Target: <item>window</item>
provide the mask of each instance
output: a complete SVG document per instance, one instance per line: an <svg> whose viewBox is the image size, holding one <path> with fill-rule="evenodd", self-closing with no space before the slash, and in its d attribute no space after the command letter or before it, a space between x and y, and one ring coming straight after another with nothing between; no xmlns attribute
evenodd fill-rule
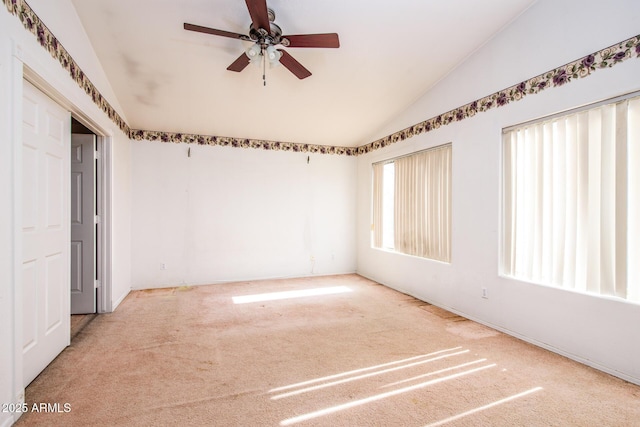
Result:
<svg viewBox="0 0 640 427"><path fill-rule="evenodd" d="M373 209L372 242L374 247L392 250L408 254L448 262L450 261L451 210L451 144L448 144L379 163L373 164Z"/></svg>
<svg viewBox="0 0 640 427"><path fill-rule="evenodd" d="M505 130L503 137L503 253L502 266L504 274L529 281L640 302L640 183L640 96L619 99Z"/></svg>

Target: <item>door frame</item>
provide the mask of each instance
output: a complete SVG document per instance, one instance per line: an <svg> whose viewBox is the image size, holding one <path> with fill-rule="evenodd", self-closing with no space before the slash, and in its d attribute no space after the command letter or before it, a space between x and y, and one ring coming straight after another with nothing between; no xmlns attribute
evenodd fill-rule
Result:
<svg viewBox="0 0 640 427"><path fill-rule="evenodd" d="M96 305L97 313L109 313L113 311L111 285L111 237L112 223L110 214L112 203L111 171L112 153L112 136L60 94L48 83L25 65L23 73L24 78L64 108L68 110L75 119L96 135L96 150L97 154L96 175L96 191L97 209L96 214L99 218L96 236L96 248L98 255L96 262L96 267L98 271L97 279L99 283Z"/></svg>
<svg viewBox="0 0 640 427"><path fill-rule="evenodd" d="M95 148L97 157L95 176L96 198L97 203L96 214L98 218L95 247L97 255L95 267L97 271L98 288L96 294L96 313L109 313L113 311L111 293L111 277L110 273L111 257L111 243L109 238L111 229L111 219L109 214L111 205L110 166L111 156L107 149L110 145L111 138L100 134L88 120L84 119L78 114L72 112L71 116L90 130L96 135L96 144Z"/></svg>
<svg viewBox="0 0 640 427"><path fill-rule="evenodd" d="M96 246L99 254L97 262L99 286L97 294L97 313L113 312L112 291L112 216L112 172L113 134L94 121L77 106L55 89L53 85L28 66L32 61L38 70L42 65L24 52L19 44L14 41L12 45L13 50L9 66L10 86L9 95L13 109L9 122L13 156L13 166L12 171L13 183L13 237L13 278L11 287L13 304L13 337L7 337L13 348L13 374L11 380L14 403L21 404L25 402L25 391L23 373L22 345L23 341L22 278L20 263L23 244L22 239L22 130L23 80L29 82L64 108L76 119L97 135L96 148L98 152L96 179L97 190L99 194L98 206L100 218L97 234L99 239ZM13 421L17 421L21 414L14 414ZM52 81L59 80L54 77Z"/></svg>

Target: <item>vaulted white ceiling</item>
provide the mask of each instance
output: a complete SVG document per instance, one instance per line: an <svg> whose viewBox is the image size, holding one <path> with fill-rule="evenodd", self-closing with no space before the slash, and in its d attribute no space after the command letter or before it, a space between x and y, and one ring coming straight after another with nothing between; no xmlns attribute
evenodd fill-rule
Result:
<svg viewBox="0 0 640 427"><path fill-rule="evenodd" d="M262 69L251 65L240 73L225 70L250 44L239 40L187 31L182 28L185 22L248 35L250 19L244 0L72 0L116 95L130 126L135 129L342 146L356 146L368 143L376 130L399 114L461 62L532 4L536 0L268 0L268 6L276 12L276 22L286 34L338 32L341 45L339 49L287 48L288 52L314 74L301 81L283 67L266 70L266 87L262 81Z"/></svg>

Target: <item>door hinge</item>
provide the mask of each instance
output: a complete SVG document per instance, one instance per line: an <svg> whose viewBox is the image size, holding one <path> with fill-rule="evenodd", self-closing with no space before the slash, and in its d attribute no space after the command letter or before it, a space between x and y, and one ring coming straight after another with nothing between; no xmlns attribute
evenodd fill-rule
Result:
<svg viewBox="0 0 640 427"><path fill-rule="evenodd" d="M94 150L94 160L96 160L100 159L101 155L100 157L100 152L96 150L95 152Z"/></svg>
<svg viewBox="0 0 640 427"><path fill-rule="evenodd" d="M100 222L100 217L99 215L95 215L94 218L94 224L100 224L101 220Z"/></svg>
<svg viewBox="0 0 640 427"><path fill-rule="evenodd" d="M94 283L94 288L96 289L100 288L100 282L99 280L95 280Z"/></svg>

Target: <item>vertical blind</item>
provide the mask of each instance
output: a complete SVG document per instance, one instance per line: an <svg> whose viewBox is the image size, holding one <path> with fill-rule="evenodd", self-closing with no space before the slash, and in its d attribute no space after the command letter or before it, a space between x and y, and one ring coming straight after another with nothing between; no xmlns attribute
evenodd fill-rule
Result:
<svg viewBox="0 0 640 427"><path fill-rule="evenodd" d="M450 261L451 247L451 176L452 154L451 143L392 160L394 168L393 203L393 220L394 250L408 254L448 262ZM373 246L381 247L384 224L382 207L384 198L383 169L384 163L373 164Z"/></svg>
<svg viewBox="0 0 640 427"><path fill-rule="evenodd" d="M383 237L383 173L384 163L378 163L373 165L373 222L372 226L373 236L373 247L382 247Z"/></svg>
<svg viewBox="0 0 640 427"><path fill-rule="evenodd" d="M504 202L503 269L505 274L531 281L639 301L640 247L640 98L634 98L562 116L506 131L503 137Z"/></svg>

